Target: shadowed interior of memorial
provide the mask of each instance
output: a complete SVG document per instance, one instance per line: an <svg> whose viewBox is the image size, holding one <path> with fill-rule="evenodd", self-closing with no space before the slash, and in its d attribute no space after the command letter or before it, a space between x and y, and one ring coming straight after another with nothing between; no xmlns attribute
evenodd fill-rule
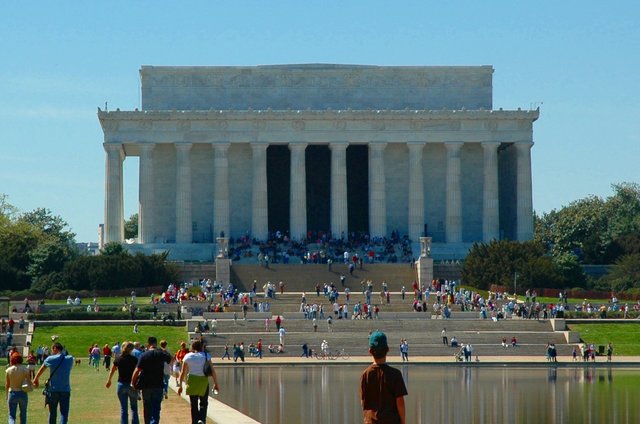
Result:
<svg viewBox="0 0 640 424"><path fill-rule="evenodd" d="M369 149L367 145L351 145L346 149L347 159L347 186L348 208L348 224L349 232L369 232L369 203L368 158Z"/></svg>
<svg viewBox="0 0 640 424"><path fill-rule="evenodd" d="M313 232L328 232L330 229L330 196L330 182L331 174L330 170L331 152L328 145L311 145L307 147L305 154L306 174L307 221L307 230Z"/></svg>
<svg viewBox="0 0 640 424"><path fill-rule="evenodd" d="M268 197L268 224L269 232L273 233L277 231L285 232L289 232L290 228L290 168L291 158L289 149L287 145L272 145L267 148L267 183Z"/></svg>

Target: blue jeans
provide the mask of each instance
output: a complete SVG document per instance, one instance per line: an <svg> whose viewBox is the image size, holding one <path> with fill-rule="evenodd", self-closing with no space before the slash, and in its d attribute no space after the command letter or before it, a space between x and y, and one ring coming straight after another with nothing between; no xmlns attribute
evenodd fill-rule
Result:
<svg viewBox="0 0 640 424"><path fill-rule="evenodd" d="M128 424L128 417L129 403L130 405L132 418L131 423L134 424L139 424L138 405L137 391L133 390L128 384L118 383L117 386L117 395L120 403L121 409L121 415L120 424Z"/></svg>
<svg viewBox="0 0 640 424"><path fill-rule="evenodd" d="M49 408L49 424L56 424L57 418L57 410L59 405L60 411L60 424L68 424L70 401L70 392L51 392L51 398Z"/></svg>
<svg viewBox="0 0 640 424"><path fill-rule="evenodd" d="M145 424L159 424L160 420L161 403L163 399L163 390L160 386L160 388L150 388L142 390L142 394L144 410L144 418Z"/></svg>
<svg viewBox="0 0 640 424"><path fill-rule="evenodd" d="M16 424L16 416L18 405L20 409L20 424L27 424L27 413L28 397L26 393L21 391L9 391L8 403L9 416L8 420L9 424Z"/></svg>

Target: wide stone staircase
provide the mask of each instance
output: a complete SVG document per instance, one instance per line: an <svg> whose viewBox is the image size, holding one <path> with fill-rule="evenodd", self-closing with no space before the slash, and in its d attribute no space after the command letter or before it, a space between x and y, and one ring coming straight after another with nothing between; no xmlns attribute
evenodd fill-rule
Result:
<svg viewBox="0 0 640 424"><path fill-rule="evenodd" d="M250 289L255 279L258 285L258 291L267 280L276 283L283 280L287 291L294 291L298 292L314 290L316 283L333 283L340 286L340 276L344 275L346 279L346 286L350 287L352 291L360 290L360 282L364 280L372 280L378 290L382 281L387 281L390 290L399 291L404 284L410 291L411 284L417 277L414 269L408 264L364 264L362 270L357 266L352 275L348 272L348 266L341 263L333 263L330 271L328 265L309 264L305 265L293 264L269 264L269 268L257 265L238 265L234 264L231 268L231 281L239 288Z"/></svg>
<svg viewBox="0 0 640 424"><path fill-rule="evenodd" d="M477 355L539 356L545 354L546 343L555 343L560 355L570 355L573 345L568 345L563 332L554 332L549 321L509 320L494 322L487 320L444 320L422 319L392 320L333 320L331 333L325 320L318 322L318 330L314 333L311 321L302 319L285 319L282 324L286 331L285 340L286 356L300 356L302 344L306 343L317 350L323 340L327 340L331 349L345 349L351 356L366 356L369 331L382 330L388 335L392 355L397 353L400 340L404 338L409 341L411 355L424 356L441 356L454 355L458 350L442 344L441 330L445 327L450 340L454 335L460 343L471 343ZM221 355L225 344L230 345L243 341L246 345L261 338L264 346L279 344L279 337L272 322L269 332L265 331L264 320L240 320L217 320L217 336L207 334L204 337L210 352ZM509 343L515 335L519 346L504 348L501 344L503 336Z"/></svg>
<svg viewBox="0 0 640 424"><path fill-rule="evenodd" d="M277 345L279 340L274 321L279 314L286 332L285 341L285 356L300 356L302 344L306 343L313 349L318 349L323 340L327 340L331 349L345 349L348 354L354 356L366 356L368 335L371 331L380 330L388 334L392 355L399 354L398 348L401 339L408 339L410 347L410 355L427 356L441 356L454 355L458 349L443 345L441 334L444 327L450 341L454 335L460 344L472 343L474 355L545 356L547 343L555 343L559 355L570 355L574 345L568 342L564 331L555 331L550 320L524 320L516 318L496 321L479 318L479 311L461 311L458 305L453 306L451 319L446 320L431 311L435 296L431 294L427 312L414 312L412 308L413 294L408 292L403 302L399 292L392 292L391 304L380 302L379 292L374 292L371 304L379 304L380 310L379 319L351 319L353 304L366 298L360 291L353 290L348 311L349 319L336 319L328 300L322 293L318 297L314 291L306 291L306 303L324 304L325 319L317 319L317 333L313 328L312 321L307 319L299 312L302 292L286 292L282 295L278 293L274 299L269 299L270 314L249 314L248 319L243 320L240 305L233 305L229 310L237 313L234 320L232 312L219 314L207 314L208 318L216 317L216 335L208 334L203 335L213 356L222 355L224 345L242 342L247 346L261 338L266 355L270 355L266 347L270 344ZM187 327L193 329L200 318L194 317ZM517 339L517 348L510 347L512 336ZM330 315L334 317L330 330L326 318ZM265 317L270 317L269 332L265 327ZM341 304L345 303L345 297L343 293L337 301ZM502 347L502 338L507 338L508 348ZM265 298L261 295L254 300L265 303Z"/></svg>

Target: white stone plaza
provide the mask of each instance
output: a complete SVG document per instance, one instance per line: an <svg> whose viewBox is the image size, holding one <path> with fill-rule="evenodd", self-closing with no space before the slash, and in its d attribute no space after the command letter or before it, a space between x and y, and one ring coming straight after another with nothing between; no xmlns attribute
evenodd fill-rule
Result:
<svg viewBox="0 0 640 424"><path fill-rule="evenodd" d="M297 65L218 67L141 67L142 110L97 112L104 134L106 164L104 242L124 241L123 162L128 156L139 156L139 244L144 250L171 249L184 259L210 259L219 234L234 238L247 235L262 241L277 230L296 240L309 236L345 237L350 232L366 232L372 237L390 235L392 231L417 243L422 234L433 238L433 251L461 248L473 242L497 239L529 240L533 233L531 163L532 127L539 114L537 110L493 110L492 66L374 66L309 64Z"/></svg>

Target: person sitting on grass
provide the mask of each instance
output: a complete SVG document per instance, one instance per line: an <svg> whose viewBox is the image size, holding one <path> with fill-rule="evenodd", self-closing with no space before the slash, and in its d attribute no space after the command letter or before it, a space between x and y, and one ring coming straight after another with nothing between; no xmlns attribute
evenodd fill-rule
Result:
<svg viewBox="0 0 640 424"><path fill-rule="evenodd" d="M405 424L405 405L404 398L408 393L401 372L386 363L386 358L389 351L386 334L377 331L371 334L369 341L369 352L373 357L373 363L361 374L360 389L360 395L364 418L364 424L379 423L392 423Z"/></svg>

